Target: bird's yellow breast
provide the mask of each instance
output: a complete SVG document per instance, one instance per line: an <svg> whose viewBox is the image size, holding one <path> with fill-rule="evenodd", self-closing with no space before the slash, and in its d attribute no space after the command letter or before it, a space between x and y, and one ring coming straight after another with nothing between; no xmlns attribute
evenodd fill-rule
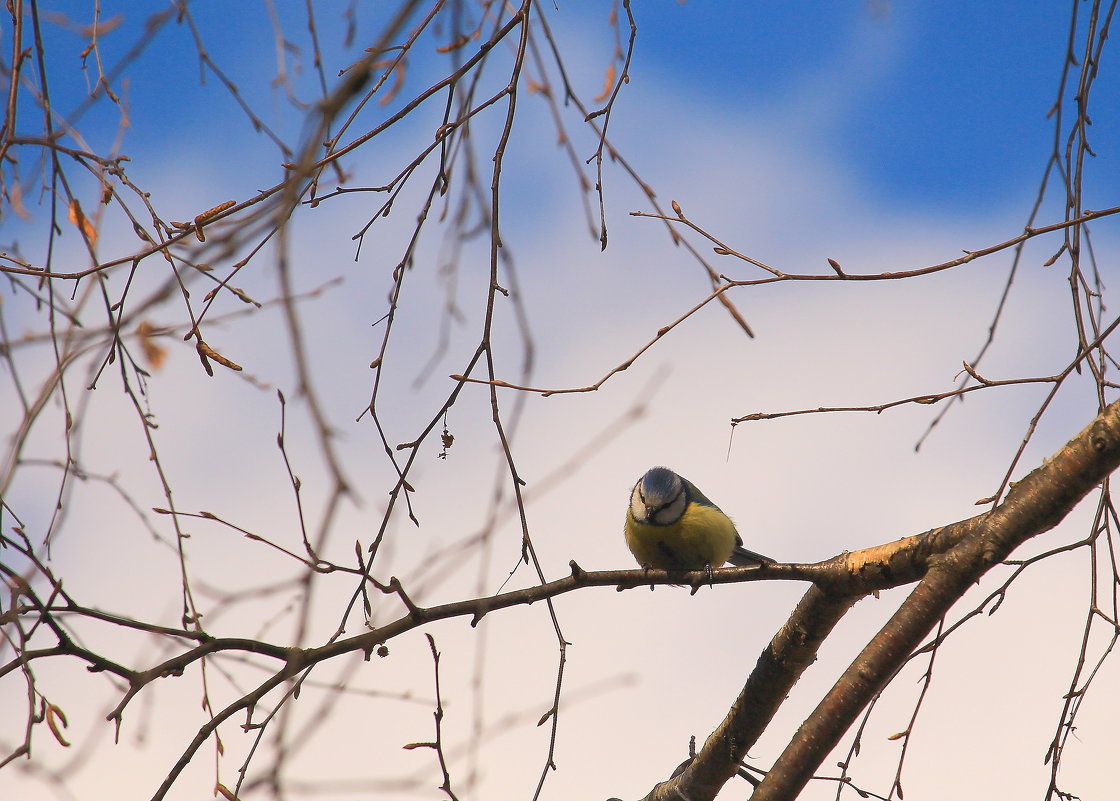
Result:
<svg viewBox="0 0 1120 801"><path fill-rule="evenodd" d="M708 565L719 568L729 560L736 542L737 533L733 522L717 507L694 503L690 503L679 520L671 525L655 525L638 521L628 511L625 529L626 543L640 565L651 569L699 570Z"/></svg>

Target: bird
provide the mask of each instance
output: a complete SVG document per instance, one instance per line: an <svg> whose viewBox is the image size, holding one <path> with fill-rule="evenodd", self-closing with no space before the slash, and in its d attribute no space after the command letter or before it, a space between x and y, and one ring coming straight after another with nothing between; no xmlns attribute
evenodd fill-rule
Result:
<svg viewBox="0 0 1120 801"><path fill-rule="evenodd" d="M734 524L729 517L691 482L666 467L657 466L648 470L633 487L624 530L627 545L640 565L647 569L686 570L708 570L729 563L739 566L771 564L774 560L745 548Z"/></svg>

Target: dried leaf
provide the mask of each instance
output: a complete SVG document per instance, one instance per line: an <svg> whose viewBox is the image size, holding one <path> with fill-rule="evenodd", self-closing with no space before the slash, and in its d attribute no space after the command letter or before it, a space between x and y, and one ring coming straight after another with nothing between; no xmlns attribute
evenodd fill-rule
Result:
<svg viewBox="0 0 1120 801"><path fill-rule="evenodd" d="M65 747L69 747L70 743L64 737L61 730L67 727L68 723L64 712L58 707L53 704L46 705L46 721L50 730L58 742Z"/></svg>
<svg viewBox="0 0 1120 801"><path fill-rule="evenodd" d="M393 100L403 87L405 78L405 70L406 62L403 60L398 63L394 69L394 82L389 88L386 94L379 100L379 104L383 107L390 103Z"/></svg>
<svg viewBox="0 0 1120 801"><path fill-rule="evenodd" d="M235 205L235 201L229 200L207 210L198 215L194 219L194 223L199 226L206 222L213 217L230 208Z"/></svg>
<svg viewBox="0 0 1120 801"><path fill-rule="evenodd" d="M79 201L75 198L70 201L68 212L68 220L77 226L90 247L95 245L98 237L97 230L91 222L85 215L81 208Z"/></svg>
<svg viewBox="0 0 1120 801"><path fill-rule="evenodd" d="M479 31L477 30L472 34L463 34L447 45L435 48L437 53L447 53L461 48L474 38L478 37Z"/></svg>
<svg viewBox="0 0 1120 801"><path fill-rule="evenodd" d="M212 374L207 362L209 358L228 368L237 371L244 370L241 366L221 355L204 342L200 340L197 344L196 348L207 370L208 374Z"/></svg>
<svg viewBox="0 0 1120 801"><path fill-rule="evenodd" d="M605 79L604 91L593 99L594 102L599 103L604 101L611 96L616 76L616 68L613 62L608 67Z"/></svg>
<svg viewBox="0 0 1120 801"><path fill-rule="evenodd" d="M153 369L160 369L166 360L167 350L155 341L155 335L156 327L145 320L140 322L137 328L137 333L142 351L146 360Z"/></svg>
<svg viewBox="0 0 1120 801"><path fill-rule="evenodd" d="M22 198L22 192L19 181L13 181L8 188L8 197L10 206L15 213L22 219L30 219L30 215L23 203Z"/></svg>

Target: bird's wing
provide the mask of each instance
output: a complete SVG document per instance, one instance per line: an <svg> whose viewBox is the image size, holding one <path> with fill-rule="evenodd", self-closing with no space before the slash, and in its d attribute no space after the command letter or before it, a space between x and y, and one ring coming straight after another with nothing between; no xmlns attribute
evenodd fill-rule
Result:
<svg viewBox="0 0 1120 801"><path fill-rule="evenodd" d="M738 566L749 566L775 563L775 560L750 550L743 547L740 540L736 545L728 561L733 565Z"/></svg>

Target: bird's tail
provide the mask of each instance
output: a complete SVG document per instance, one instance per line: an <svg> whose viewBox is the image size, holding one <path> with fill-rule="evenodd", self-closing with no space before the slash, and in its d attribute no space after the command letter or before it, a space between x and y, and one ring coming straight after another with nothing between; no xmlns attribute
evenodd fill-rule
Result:
<svg viewBox="0 0 1120 801"><path fill-rule="evenodd" d="M747 566L771 564L775 562L775 560L747 549L737 544L728 561L733 565L738 566Z"/></svg>

